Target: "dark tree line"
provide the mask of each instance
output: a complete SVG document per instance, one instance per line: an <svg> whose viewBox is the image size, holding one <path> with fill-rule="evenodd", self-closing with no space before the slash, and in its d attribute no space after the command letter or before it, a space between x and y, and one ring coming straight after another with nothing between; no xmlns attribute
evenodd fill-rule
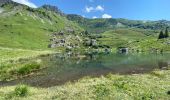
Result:
<svg viewBox="0 0 170 100"><path fill-rule="evenodd" d="M167 27L164 34L162 30L160 33L158 39L168 38L169 36L168 28Z"/></svg>

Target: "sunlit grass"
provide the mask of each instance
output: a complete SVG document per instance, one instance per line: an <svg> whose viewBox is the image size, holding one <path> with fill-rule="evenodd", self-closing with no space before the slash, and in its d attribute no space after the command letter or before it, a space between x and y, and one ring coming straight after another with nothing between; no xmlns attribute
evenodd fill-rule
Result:
<svg viewBox="0 0 170 100"><path fill-rule="evenodd" d="M53 51L48 51L38 50L40 51L36 50L38 51L34 50L30 50L16 49L4 48L0 48L0 64L10 62L16 61L22 59L26 59L33 58L40 55L53 53Z"/></svg>
<svg viewBox="0 0 170 100"><path fill-rule="evenodd" d="M40 60L36 59L35 58L42 55L45 55L50 54L55 52L53 51L44 51L40 50L38 51L18 49L4 48L0 48L0 57L1 55L0 60L0 80L8 80L17 79L18 77L22 77L31 73L35 71L43 68L44 66L41 65L42 62Z"/></svg>
<svg viewBox="0 0 170 100"><path fill-rule="evenodd" d="M169 100L170 96L167 91L170 91L170 71L168 70L166 71L157 71L153 72L159 74L158 76L152 73L151 74L127 75L114 75L110 74L106 76L102 76L99 78L92 78L88 77L81 79L75 83L71 83L69 82L64 85L60 86L57 86L49 88L41 88L29 87L30 93L30 95L26 97L16 97L18 96L12 97L18 100L47 100L59 100L63 99L70 100L117 100L158 100L156 99L163 100ZM3 99L9 93L13 91L15 91L16 86L10 86L8 87L1 87L0 90L0 99ZM159 76L160 75L164 77L159 77Z"/></svg>

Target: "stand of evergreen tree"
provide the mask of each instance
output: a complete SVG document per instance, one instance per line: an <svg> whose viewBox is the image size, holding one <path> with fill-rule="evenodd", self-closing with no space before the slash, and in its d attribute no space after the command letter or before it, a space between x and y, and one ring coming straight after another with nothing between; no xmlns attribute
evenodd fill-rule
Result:
<svg viewBox="0 0 170 100"><path fill-rule="evenodd" d="M163 31L161 31L159 35L158 39L162 39L165 38L164 35Z"/></svg>
<svg viewBox="0 0 170 100"><path fill-rule="evenodd" d="M160 33L158 37L158 39L168 38L169 36L168 28L166 28L165 33L164 35L163 31L160 31Z"/></svg>
<svg viewBox="0 0 170 100"><path fill-rule="evenodd" d="M166 28L164 37L167 38L169 37L168 28Z"/></svg>

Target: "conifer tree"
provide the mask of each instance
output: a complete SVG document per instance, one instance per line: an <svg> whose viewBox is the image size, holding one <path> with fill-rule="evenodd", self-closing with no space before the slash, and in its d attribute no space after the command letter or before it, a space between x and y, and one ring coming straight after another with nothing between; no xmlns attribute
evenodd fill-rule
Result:
<svg viewBox="0 0 170 100"><path fill-rule="evenodd" d="M168 38L169 36L168 28L166 28L164 38Z"/></svg>
<svg viewBox="0 0 170 100"><path fill-rule="evenodd" d="M159 35L158 39L163 39L164 38L164 34L162 30Z"/></svg>

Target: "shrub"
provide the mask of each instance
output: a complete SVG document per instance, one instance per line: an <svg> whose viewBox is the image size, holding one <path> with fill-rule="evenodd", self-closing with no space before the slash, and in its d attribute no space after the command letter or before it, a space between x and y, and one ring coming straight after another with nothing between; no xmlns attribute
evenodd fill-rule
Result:
<svg viewBox="0 0 170 100"><path fill-rule="evenodd" d="M15 88L14 93L15 95L21 97L27 96L29 92L28 86L24 85L19 85Z"/></svg>
<svg viewBox="0 0 170 100"><path fill-rule="evenodd" d="M35 70L40 69L40 64L39 64L35 62L32 63L28 64L27 64L22 67L19 69L18 69L17 73L23 75L28 74Z"/></svg>
<svg viewBox="0 0 170 100"><path fill-rule="evenodd" d="M168 91L167 94L170 95L170 91Z"/></svg>

